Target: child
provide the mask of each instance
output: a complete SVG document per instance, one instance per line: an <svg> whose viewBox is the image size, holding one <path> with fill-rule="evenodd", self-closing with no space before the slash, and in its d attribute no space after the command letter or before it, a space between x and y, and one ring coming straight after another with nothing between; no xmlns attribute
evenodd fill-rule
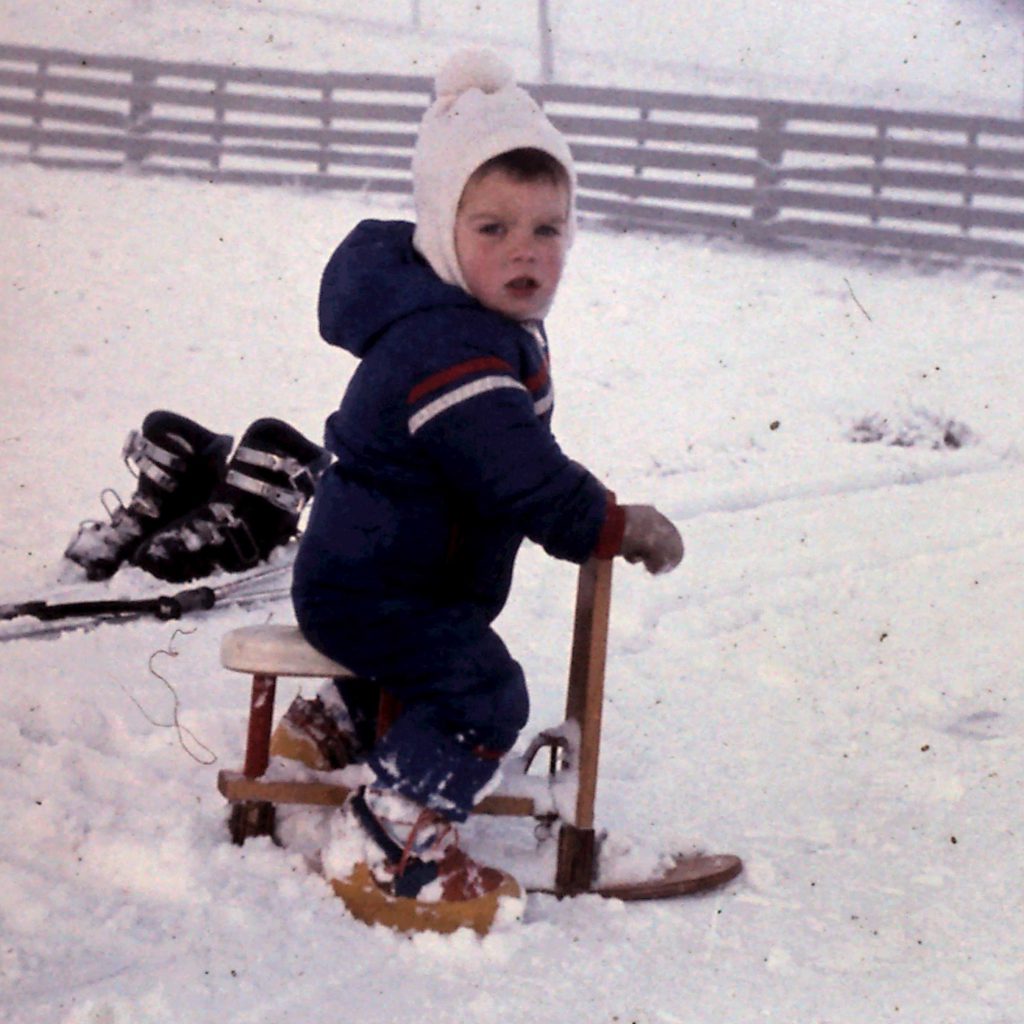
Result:
<svg viewBox="0 0 1024 1024"><path fill-rule="evenodd" d="M422 907L431 901L442 918L490 923L499 897L520 891L505 872L479 865L456 847L454 823L464 821L528 719L528 697L522 670L490 626L506 602L517 548L527 536L553 556L577 563L619 554L658 573L676 567L684 551L673 525L651 506L619 506L597 478L562 453L550 430L553 396L543 319L554 298L575 227L573 161L566 142L496 56L472 51L455 56L436 79L437 98L422 120L413 161L416 223L364 221L340 244L323 273L319 309L321 335L361 359L338 410L326 422L326 443L338 459L321 480L295 565L293 594L298 623L312 645L394 695L403 710L365 759L376 780L349 799L324 862L337 890L357 916L407 926L414 915L442 928ZM368 722L365 685L345 692L356 726ZM318 740L331 726L293 716L292 724Z"/></svg>

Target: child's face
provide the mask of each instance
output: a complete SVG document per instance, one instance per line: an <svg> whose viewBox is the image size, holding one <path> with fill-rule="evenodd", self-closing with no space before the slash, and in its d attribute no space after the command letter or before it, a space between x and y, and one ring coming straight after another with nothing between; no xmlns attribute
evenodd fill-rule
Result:
<svg viewBox="0 0 1024 1024"><path fill-rule="evenodd" d="M567 248L566 232L569 203L568 186L545 178L522 182L499 169L478 178L471 178L464 189L455 221L455 249L469 292L485 306L518 321L543 317L551 305L563 271Z"/></svg>

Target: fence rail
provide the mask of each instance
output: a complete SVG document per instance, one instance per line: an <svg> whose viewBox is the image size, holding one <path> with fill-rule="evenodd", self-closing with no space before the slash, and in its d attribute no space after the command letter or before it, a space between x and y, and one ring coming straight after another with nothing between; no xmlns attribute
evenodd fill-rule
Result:
<svg viewBox="0 0 1024 1024"><path fill-rule="evenodd" d="M578 164L580 212L626 226L727 234L765 242L793 241L844 244L925 256L949 255L1024 262L1024 120L836 105L561 85L528 87L569 140ZM429 78L378 74L315 73L128 58L0 44L0 156L47 165L189 175L208 180L306 185L321 188L409 193L415 128L430 99Z"/></svg>

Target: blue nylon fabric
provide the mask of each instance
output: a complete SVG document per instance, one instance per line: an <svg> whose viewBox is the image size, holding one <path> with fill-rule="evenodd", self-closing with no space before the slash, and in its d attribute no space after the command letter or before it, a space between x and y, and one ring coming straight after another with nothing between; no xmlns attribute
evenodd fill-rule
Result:
<svg viewBox="0 0 1024 1024"><path fill-rule="evenodd" d="M325 443L337 460L320 480L293 571L293 600L299 624L311 644L364 676L381 681L407 709L374 754L374 763L393 787L458 819L495 766L472 753L477 746L509 749L526 720L528 705L522 671L489 626L507 601L517 549L527 537L555 556L581 564L594 551L606 513L606 491L598 480L562 452L551 431L550 392L544 348L524 326L484 307L461 289L441 282L412 246L413 224L400 221L363 221L337 248L323 273L318 321L324 339L359 358L339 408L326 420ZM484 378L497 379L504 385L456 402L410 433L410 416Z"/></svg>

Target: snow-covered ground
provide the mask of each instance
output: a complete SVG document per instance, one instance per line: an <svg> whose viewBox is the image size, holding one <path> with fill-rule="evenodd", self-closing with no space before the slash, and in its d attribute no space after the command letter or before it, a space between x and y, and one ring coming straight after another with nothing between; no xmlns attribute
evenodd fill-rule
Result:
<svg viewBox="0 0 1024 1024"><path fill-rule="evenodd" d="M191 618L181 628L147 621L0 645L0 1013L3 1024L257 1024L346 1018L365 1024L574 1021L709 1024L755 1022L1014 1024L1024 1018L1020 805L1024 580L1023 286L1011 277L754 251L731 244L582 232L548 327L553 338L560 441L629 501L654 501L677 519L689 549L679 572L654 579L627 565L616 566L598 816L601 826L664 851L697 842L744 857L746 874L716 894L654 905L531 896L524 920L489 935L405 938L355 923L300 857L263 840L229 844L215 773L241 763L247 686L218 666L219 637L235 625L291 617L287 601ZM123 437L152 408L168 407L236 436L258 415L279 415L316 438L354 364L316 339L314 312L319 272L334 243L362 216L408 216L401 202L6 166L0 167L0 375L3 391L0 545L4 601L46 591L78 520L98 514L101 487L132 488L118 455ZM528 671L535 707L528 733L560 720L575 571L527 548L500 629ZM134 28L110 26L123 51L141 52L149 13L139 3ZM125 569L97 594L144 593L147 581ZM259 4L214 3L219 25L230 8L260 17ZM222 59L196 35L190 57ZM26 24L28 5L8 4L11 25ZM401 65L413 51L409 38L392 36ZM51 35L22 41L68 43L54 20Z"/></svg>

